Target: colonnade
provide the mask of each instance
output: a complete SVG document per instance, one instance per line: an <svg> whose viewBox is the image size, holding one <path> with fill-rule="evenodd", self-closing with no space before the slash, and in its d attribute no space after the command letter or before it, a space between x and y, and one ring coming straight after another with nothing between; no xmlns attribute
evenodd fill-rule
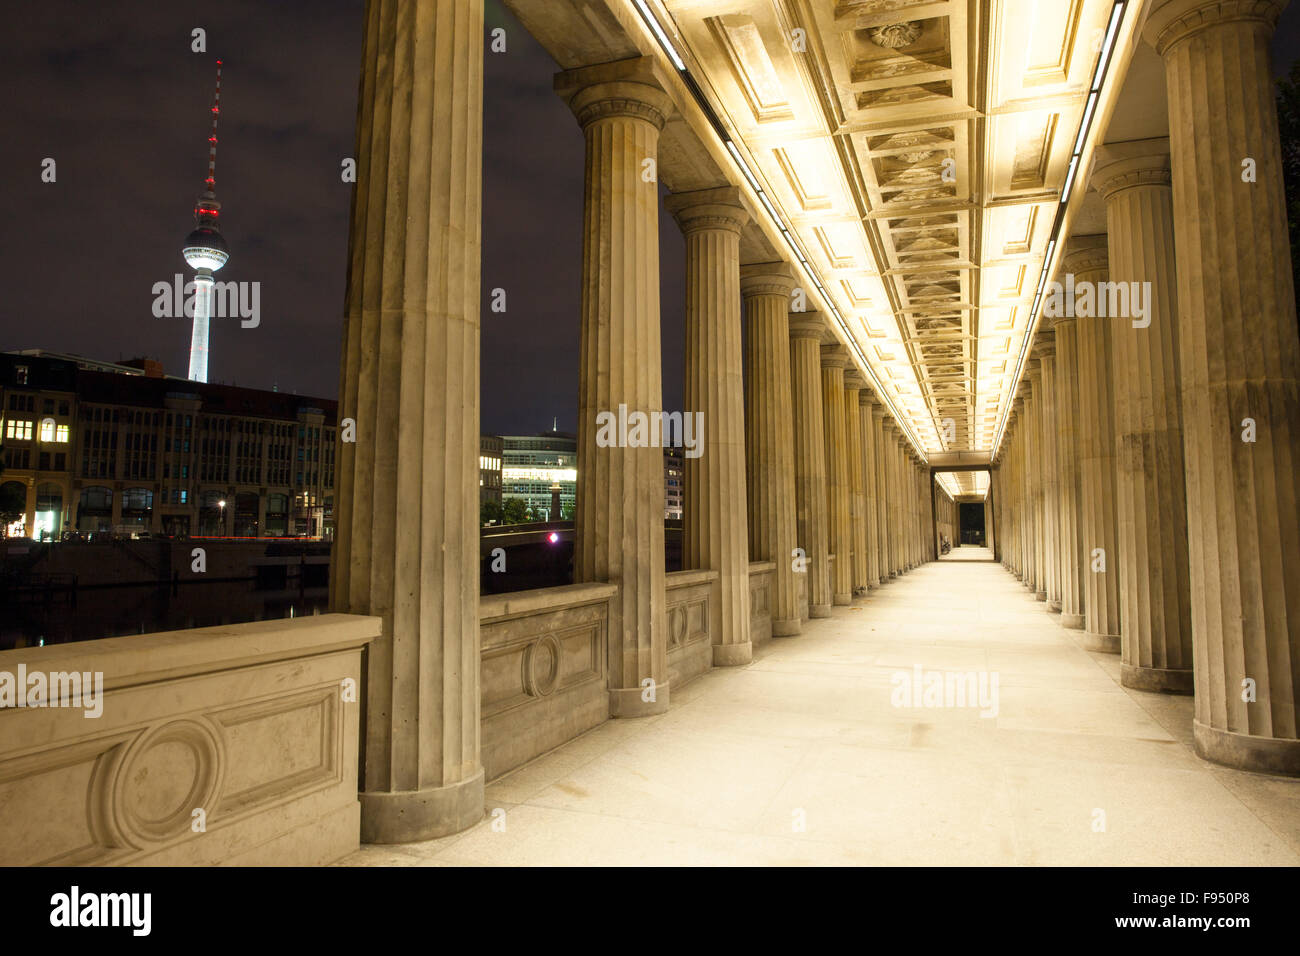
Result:
<svg viewBox="0 0 1300 956"><path fill-rule="evenodd" d="M368 656L361 792L364 841L403 842L458 831L481 816L477 497L483 0L414 0L400 22L368 6L341 384L341 416L356 419L356 442L341 445L332 608L383 617L383 634ZM702 455L686 458L683 565L716 572L710 633L715 667L750 662L750 562L772 562L772 634L786 637L933 557L928 470L820 313L792 310L798 281L790 261L741 262L741 234L751 216L736 182L721 180L665 200L686 239L685 412L702 416ZM658 256L659 188L645 161L658 161L658 137L674 108L670 80L652 58L642 57L566 71L554 83L586 137L574 581L617 583L606 626L609 715L639 718L670 707L661 449L657 444L598 441L598 415L626 410L656 417L662 408Z"/></svg>
<svg viewBox="0 0 1300 956"><path fill-rule="evenodd" d="M1235 766L1300 774L1296 687L1300 682L1300 486L1295 459L1300 358L1267 48L1281 0L1163 0L1146 22L1146 37L1165 59L1170 97L1170 141L1129 144L1099 158L1094 180L1106 198L1108 236L1073 240L1065 262L1078 276L1152 282L1157 302L1148 327L1066 315L1044 323L995 463L992 527L1000 557L1067 626L1083 627L1089 646L1122 653L1125 684L1196 694L1196 740L1204 755ZM478 471L483 0L415 0L367 5L340 393L340 418L355 420L356 441L340 444L331 607L383 618L383 635L367 652L361 788L362 836L368 842L403 842L458 831L481 819ZM750 661L748 565L773 561L773 634L785 636L935 557L930 471L817 312L791 310L797 274L790 261L745 261L740 235L751 212L733 180L704 181L705 163L667 204L687 238L686 411L704 413L703 456L687 459L686 562L717 573L713 664ZM658 253L658 137L675 108L674 83L650 57L637 57L563 72L554 83L585 136L575 581L617 583L606 627L609 714L626 718L660 713L669 708L661 448L596 440L600 413L662 411ZM1243 156L1258 167L1251 183L1241 177Z"/></svg>
<svg viewBox="0 0 1300 956"><path fill-rule="evenodd" d="M1144 36L1164 60L1169 101L1169 137L1115 143L1098 148L1090 178L1105 204L1106 234L1072 236L1065 245L1058 282L1071 275L1076 302L1043 317L996 462L993 500L1005 531L998 549L1001 561L1072 628L1082 628L1085 647L1121 655L1121 681L1134 689L1195 695L1194 735L1199 753L1211 760L1250 770L1300 775L1300 527L1297 461L1300 354L1268 44L1284 3L1159 0L1145 23Z"/></svg>

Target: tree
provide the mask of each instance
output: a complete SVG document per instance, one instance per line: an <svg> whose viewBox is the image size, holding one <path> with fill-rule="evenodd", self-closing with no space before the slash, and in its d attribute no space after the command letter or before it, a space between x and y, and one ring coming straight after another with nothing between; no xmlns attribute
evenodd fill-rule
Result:
<svg viewBox="0 0 1300 956"><path fill-rule="evenodd" d="M561 511L563 520L574 520L575 505L571 503L563 504Z"/></svg>
<svg viewBox="0 0 1300 956"><path fill-rule="evenodd" d="M480 517L481 525L485 526L494 523L500 523L502 520L503 511L501 503L493 499L490 499L482 502L480 512Z"/></svg>
<svg viewBox="0 0 1300 956"><path fill-rule="evenodd" d="M528 508L525 500L520 498L508 498L503 501L503 524L521 524L526 522Z"/></svg>

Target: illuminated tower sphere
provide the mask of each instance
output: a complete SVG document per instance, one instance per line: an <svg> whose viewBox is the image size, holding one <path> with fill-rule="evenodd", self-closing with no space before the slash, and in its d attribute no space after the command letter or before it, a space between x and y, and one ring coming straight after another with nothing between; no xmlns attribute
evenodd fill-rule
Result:
<svg viewBox="0 0 1300 956"><path fill-rule="evenodd" d="M217 142L216 134L219 111L221 63L218 59L216 91L212 108L212 129L209 141L209 167L204 191L197 202L194 212L196 227L185 239L182 251L185 261L195 272L194 310L188 379L200 382L207 382L209 328L211 313L213 274L222 268L229 258L229 250L220 232L218 224L220 205L215 196L215 162Z"/></svg>

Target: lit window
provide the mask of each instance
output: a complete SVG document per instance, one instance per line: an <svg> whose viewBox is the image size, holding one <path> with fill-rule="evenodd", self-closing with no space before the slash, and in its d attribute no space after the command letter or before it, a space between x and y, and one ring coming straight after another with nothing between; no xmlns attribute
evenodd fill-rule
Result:
<svg viewBox="0 0 1300 956"><path fill-rule="evenodd" d="M30 441L32 437L33 424L31 421L13 420L9 420L6 424L6 438L10 439Z"/></svg>
<svg viewBox="0 0 1300 956"><path fill-rule="evenodd" d="M50 442L54 441L56 427L53 419L42 419L40 427L40 441L45 442Z"/></svg>
<svg viewBox="0 0 1300 956"><path fill-rule="evenodd" d="M58 425L56 428L55 442L60 443L67 443L69 440L69 426L65 425Z"/></svg>
<svg viewBox="0 0 1300 956"><path fill-rule="evenodd" d="M180 490L180 503L184 504L187 503L188 494L187 490Z"/></svg>

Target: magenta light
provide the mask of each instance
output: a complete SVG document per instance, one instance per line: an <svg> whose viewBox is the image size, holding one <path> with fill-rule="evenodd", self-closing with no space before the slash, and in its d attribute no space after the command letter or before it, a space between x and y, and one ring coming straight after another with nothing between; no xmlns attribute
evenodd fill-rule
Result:
<svg viewBox="0 0 1300 956"><path fill-rule="evenodd" d="M549 541L553 544L559 540L559 536L556 532L552 532L549 536Z"/></svg>

